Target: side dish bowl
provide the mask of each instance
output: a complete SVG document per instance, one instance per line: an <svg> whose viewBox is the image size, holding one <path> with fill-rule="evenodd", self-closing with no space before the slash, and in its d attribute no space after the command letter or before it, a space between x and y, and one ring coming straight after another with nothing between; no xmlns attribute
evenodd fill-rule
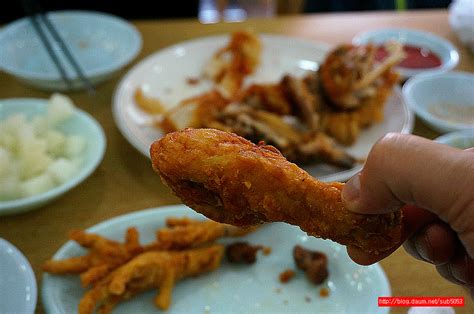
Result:
<svg viewBox="0 0 474 314"><path fill-rule="evenodd" d="M98 12L78 11L57 11L47 13L48 18L55 27L88 78L95 84L102 82L110 77L134 59L141 49L142 41L141 35L135 27L127 21L115 16ZM68 89L65 84L28 18L23 18L6 25L0 32L0 68L23 82L42 89L58 91ZM73 83L73 89L78 89L83 87L79 78L61 51L60 46L53 40L51 36L47 36L65 69L66 73Z"/></svg>
<svg viewBox="0 0 474 314"><path fill-rule="evenodd" d="M86 112L76 108L73 116L65 122L59 125L60 132L70 135L79 135L83 137L87 140L85 151L83 153L83 159L78 171L72 178L62 184L42 193L28 197L4 201L0 201L0 216L3 215L24 212L42 206L67 192L78 185L93 173L93 172L100 163L104 155L106 144L106 139L102 128L96 120ZM20 99L10 99L0 100L0 116L5 118L12 114L23 113L29 118L45 112L47 105L47 99Z"/></svg>
<svg viewBox="0 0 474 314"><path fill-rule="evenodd" d="M403 93L405 101L408 105L420 118L434 129L443 133L464 129L474 129L474 74L462 72L448 72L448 73L420 75L409 79L405 84L403 88Z"/></svg>

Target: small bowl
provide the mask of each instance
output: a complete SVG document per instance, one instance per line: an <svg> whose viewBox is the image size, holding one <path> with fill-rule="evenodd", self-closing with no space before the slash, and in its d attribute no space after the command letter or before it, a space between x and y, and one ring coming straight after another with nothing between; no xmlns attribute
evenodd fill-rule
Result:
<svg viewBox="0 0 474 314"><path fill-rule="evenodd" d="M81 110L76 108L76 113L66 121L58 126L59 130L69 135L73 134L81 136L87 139L87 147L84 153L84 159L80 170L68 181L45 192L29 197L5 201L0 201L0 216L24 212L43 206L64 194L78 185L93 173L102 160L105 152L106 140L103 129L97 121L89 114ZM0 100L0 117L5 118L14 113L24 113L29 118L45 112L47 107L47 99L17 98L19 99L10 99Z"/></svg>
<svg viewBox="0 0 474 314"><path fill-rule="evenodd" d="M403 94L406 102L411 109L425 122L439 132L443 133L466 129L474 129L474 74L462 72L447 72L449 73L423 75L417 76L409 79L403 87Z"/></svg>
<svg viewBox="0 0 474 314"><path fill-rule="evenodd" d="M448 145L456 148L463 149L474 148L474 129L470 130L465 130L448 133L441 136L435 139L436 142Z"/></svg>
<svg viewBox="0 0 474 314"><path fill-rule="evenodd" d="M415 46L421 48L425 48L437 55L441 61L441 65L437 67L416 69L397 66L396 69L402 77L406 79L418 74L427 73L442 73L453 69L459 63L459 54L455 47L448 41L431 33L416 30L401 28L391 28L385 29L364 32L357 35L353 40L353 44L358 45L373 43L377 45L381 45L389 41L395 40L401 43Z"/></svg>
<svg viewBox="0 0 474 314"><path fill-rule="evenodd" d="M81 67L84 73L93 84L97 84L109 78L133 60L141 49L142 41L140 34L133 25L122 19L108 14L84 11L55 11L47 14L51 22L56 28ZM0 34L0 68L24 82L41 89L58 91L67 90L67 85L63 82L59 73L47 52L28 18L23 18L13 22L1 29ZM68 76L72 81L73 89L80 89L85 88L73 68L62 53L59 45L48 36L56 53Z"/></svg>
<svg viewBox="0 0 474 314"><path fill-rule="evenodd" d="M34 273L30 264L24 255L13 245L4 239L0 238L0 299L0 313L20 313L31 314L35 312L37 297L37 285Z"/></svg>

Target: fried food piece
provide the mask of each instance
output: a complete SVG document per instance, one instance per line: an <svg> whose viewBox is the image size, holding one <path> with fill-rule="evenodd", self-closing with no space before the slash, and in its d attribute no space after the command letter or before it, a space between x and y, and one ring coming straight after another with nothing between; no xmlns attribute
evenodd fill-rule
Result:
<svg viewBox="0 0 474 314"><path fill-rule="evenodd" d="M294 278L295 274L295 272L291 269L286 269L286 270L279 274L279 281L282 283L287 283Z"/></svg>
<svg viewBox="0 0 474 314"><path fill-rule="evenodd" d="M215 82L220 93L227 99L234 99L238 94L243 84L245 76L253 73L260 62L260 57L262 46L259 38L253 33L249 31L242 31L233 33L228 45L218 50L204 68L204 76L211 79Z"/></svg>
<svg viewBox="0 0 474 314"><path fill-rule="evenodd" d="M329 53L320 68L321 86L325 95L329 100L331 105L338 109L349 110L357 108L364 105L368 100L378 93L378 88L382 85L386 84L386 80L393 75L392 67L402 60L404 56L403 50L401 45L397 43L392 43L386 47L390 54L381 64L377 64L374 58L376 47L371 44L363 46L354 46L349 44L341 45Z"/></svg>
<svg viewBox="0 0 474 314"><path fill-rule="evenodd" d="M226 247L226 256L229 262L238 264L240 263L249 264L253 264L256 262L257 256L256 256L258 251L263 250L263 247L260 245L252 245L247 242L238 242L231 244Z"/></svg>
<svg viewBox="0 0 474 314"><path fill-rule="evenodd" d="M293 252L293 256L295 263L297 267L305 272L307 279L311 282L315 284L321 284L329 275L327 267L328 262L327 257L324 253L316 251L309 250L302 247L303 246L295 245Z"/></svg>
<svg viewBox="0 0 474 314"><path fill-rule="evenodd" d="M99 235L88 233L82 230L74 230L70 232L70 239L75 241L82 246L90 249L89 253L83 256L76 257L60 260L49 260L44 263L42 267L43 271L56 274L80 274L82 286L87 287L103 278L112 270L125 263L135 256L143 251L143 247L139 244L139 235L136 228L128 228L126 234L125 239L125 243L121 243L107 239Z"/></svg>
<svg viewBox="0 0 474 314"><path fill-rule="evenodd" d="M274 147L258 146L237 135L211 129L188 129L168 134L160 140L153 143L150 150L153 169L160 175L163 180L185 204L213 220L238 226L251 226L266 222L286 222L298 226L311 235L332 240L342 244L354 246L370 253L376 253L388 250L399 243L401 234L401 212L378 215L364 215L351 212L344 207L341 198L342 183L323 183L314 178L294 164L287 161Z"/></svg>
<svg viewBox="0 0 474 314"><path fill-rule="evenodd" d="M80 314L93 313L94 309L99 305L101 313L107 313L111 311L116 304L146 290L157 288L159 289L158 295L155 299L155 303L158 308L162 310L168 309L171 303L172 289L177 281L184 278L196 276L206 272L212 271L218 268L222 259L224 251L224 246L219 244L215 244L207 247L183 251L171 251L173 252L162 251L146 252L141 254L115 270L85 294L79 304L78 309Z"/></svg>
<svg viewBox="0 0 474 314"><path fill-rule="evenodd" d="M171 228L164 228L157 231L157 243L160 249L169 250L180 250L198 246L212 242L222 237L235 237L242 236L251 232L255 229L253 228L249 228L245 229L212 221L204 221L199 223L195 223L191 222L186 225L175 225Z"/></svg>
<svg viewBox="0 0 474 314"><path fill-rule="evenodd" d="M134 100L137 106L142 110L147 113L155 115L164 113L165 111L165 106L164 105L159 99L155 98L147 97L143 92L141 88L137 88L135 91L134 96Z"/></svg>
<svg viewBox="0 0 474 314"><path fill-rule="evenodd" d="M216 114L221 111L228 105L229 101L222 97L220 93L212 89L211 91L183 100L176 106L165 112L161 120L157 121L156 124L165 133L176 131L189 127L205 127L212 123L215 119Z"/></svg>

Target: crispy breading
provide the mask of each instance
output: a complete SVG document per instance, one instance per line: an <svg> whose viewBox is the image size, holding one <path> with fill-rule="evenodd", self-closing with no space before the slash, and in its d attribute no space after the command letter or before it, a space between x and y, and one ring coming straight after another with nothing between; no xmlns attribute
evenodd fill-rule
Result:
<svg viewBox="0 0 474 314"><path fill-rule="evenodd" d="M212 271L219 267L224 251L224 246L219 244L215 244L207 247L183 251L155 251L142 253L130 261L115 270L85 294L81 300L78 308L80 314L85 314L92 313L97 306L100 306L100 313L107 313L111 311L116 304L137 294L146 290L157 288L159 291L155 301L156 306L162 310L168 309L171 303L172 290L176 282L181 279L199 275L203 273Z"/></svg>
<svg viewBox="0 0 474 314"><path fill-rule="evenodd" d="M341 198L342 183L323 183L314 178L294 164L289 162L279 153L264 146L260 147L237 135L212 129L187 129L182 131L171 133L151 145L150 152L153 168L163 180L185 204L213 220L240 226L249 226L267 222L279 221L297 225L313 236L330 239L345 245L350 245L372 253L388 250L399 243L401 234L401 212L378 215L364 215L351 212L344 207Z"/></svg>

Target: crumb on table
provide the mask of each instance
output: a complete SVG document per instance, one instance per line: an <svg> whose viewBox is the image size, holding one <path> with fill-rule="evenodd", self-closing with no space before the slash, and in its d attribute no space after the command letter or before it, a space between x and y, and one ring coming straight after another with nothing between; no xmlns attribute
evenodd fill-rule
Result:
<svg viewBox="0 0 474 314"><path fill-rule="evenodd" d="M321 288L319 292L319 295L322 297L328 297L329 295L329 289L327 288Z"/></svg>

